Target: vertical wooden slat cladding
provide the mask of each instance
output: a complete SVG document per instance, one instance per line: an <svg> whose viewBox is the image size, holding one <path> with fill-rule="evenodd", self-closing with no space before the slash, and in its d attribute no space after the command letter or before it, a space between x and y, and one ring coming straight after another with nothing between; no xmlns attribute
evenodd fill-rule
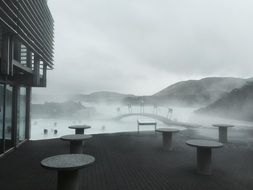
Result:
<svg viewBox="0 0 253 190"><path fill-rule="evenodd" d="M35 53L51 68L53 67L53 62L54 30L54 22L46 1L47 0L0 0L0 22L4 24L6 29L15 34L22 42L25 45Z"/></svg>

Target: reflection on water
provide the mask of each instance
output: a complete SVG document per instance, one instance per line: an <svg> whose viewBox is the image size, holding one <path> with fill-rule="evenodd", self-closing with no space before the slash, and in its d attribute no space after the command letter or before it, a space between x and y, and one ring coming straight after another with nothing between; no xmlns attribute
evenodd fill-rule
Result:
<svg viewBox="0 0 253 190"><path fill-rule="evenodd" d="M91 105L96 107L99 117L95 117L92 119L85 119L81 117L70 119L32 119L31 126L32 126L31 135L31 140L42 139L57 138L63 135L69 134L73 134L75 130L67 128L68 126L80 124L87 124L92 126L92 128L85 131L88 134L111 133L122 132L137 131L137 119L143 118L145 117L138 116L126 117L119 121L111 120L109 119L121 114L125 114L130 112L127 106L120 106L120 114L118 111L119 106L97 105ZM232 124L236 126L234 129L236 130L241 129L252 129L253 123L226 119L217 118L200 116L193 113L195 109L193 108L180 108L174 107L171 119L175 121L185 122L193 124L196 124L197 127L191 128L200 135L212 138L217 138L218 132L216 128L212 127L212 124L217 123L221 123ZM168 116L168 108L164 107L160 107L157 111L159 115L166 117ZM154 130L154 126L143 126L139 128L141 131L150 130ZM145 107L145 113L154 113L154 108L150 106L151 107ZM132 113L140 113L140 107L136 107L132 106ZM161 122L157 121L158 124L157 127L171 127L166 125ZM177 129L183 130L187 128L176 126ZM44 129L47 129L47 134L44 134Z"/></svg>

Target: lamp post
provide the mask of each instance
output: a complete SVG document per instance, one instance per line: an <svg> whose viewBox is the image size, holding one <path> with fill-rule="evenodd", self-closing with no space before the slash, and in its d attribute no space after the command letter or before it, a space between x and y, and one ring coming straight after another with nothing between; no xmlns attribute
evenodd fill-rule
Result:
<svg viewBox="0 0 253 190"><path fill-rule="evenodd" d="M144 113L144 101L143 96L141 100L140 111L142 113Z"/></svg>

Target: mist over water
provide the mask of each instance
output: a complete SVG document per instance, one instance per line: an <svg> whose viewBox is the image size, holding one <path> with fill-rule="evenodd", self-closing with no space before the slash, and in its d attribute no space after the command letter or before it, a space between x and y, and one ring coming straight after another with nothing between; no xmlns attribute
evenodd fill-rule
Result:
<svg viewBox="0 0 253 190"><path fill-rule="evenodd" d="M98 104L94 103L82 102L87 108L91 108L97 111L87 117L87 114L82 116L82 113L80 113L71 118L63 118L65 117L57 118L52 117L50 118L32 118L31 125L31 139L34 140L43 139L58 138L63 135L74 134L74 130L68 128L69 126L83 124L90 125L92 129L88 129L84 132L87 134L114 133L118 132L122 132L137 131L137 119L151 119L143 116L134 116L122 118L121 120L114 120L115 117L124 114L130 113L127 106L118 104ZM215 117L199 115L193 112L199 108L185 107L170 107L174 110L171 116L171 120L181 122L188 123L194 126L189 128L200 135L211 138L216 138L218 134L217 128L212 127L212 124L219 123L224 123L236 125L235 130L242 130L249 129L253 126L252 122L241 121L228 119L224 119ZM167 125L161 122L162 121L157 121L157 128L168 127L178 128L180 130L185 130L189 127L181 126L175 126ZM168 117L168 107L158 107L157 112L158 116ZM156 114L153 106L144 106L144 113ZM154 126L140 126L140 131L154 131ZM140 113L141 110L140 106L132 106L132 113ZM48 134L44 134L44 129L48 130ZM57 134L54 134L54 130L57 130Z"/></svg>
<svg viewBox="0 0 253 190"><path fill-rule="evenodd" d="M232 1L228 0L210 1L206 0L198 1L141 1L117 1L113 0L106 2L99 0L95 0L91 2L78 1L78 7L70 1L62 0L60 7L57 1L47 1L54 16L55 22L55 69L48 73L48 84L47 89L34 89L35 94L40 96L35 103L42 103L46 101L64 101L72 99L64 95L68 93L79 94L106 90L128 94L146 95L146 100L155 102L160 99L158 114L167 118L168 107L173 108L172 121L189 123L197 127L192 128L197 133L212 137L217 135L217 129L211 126L215 123L226 123L236 125L233 130L251 129L252 122L240 121L244 119L253 121L252 105L252 97L244 104L247 106L238 109L238 105L243 105L244 95L248 92L241 93L239 100L237 95L227 98L212 106L212 103L231 91L244 85L252 75L253 64L252 13L253 2L249 1ZM52 113L50 118L38 114L32 118L32 139L40 139L55 138L65 134L75 133L67 127L74 124L88 124L93 127L86 133L110 133L136 130L136 120L142 116L131 117L116 121L111 119L120 114L128 113L128 107L108 102L107 104L90 103L81 101L86 109L73 114L65 111L64 116ZM208 116L194 113L203 106L211 105L206 111ZM153 106L145 106L145 112L153 113ZM139 101L138 96L130 97L129 102ZM132 112L140 112L139 106L133 106ZM158 121L158 127L170 127L162 123ZM140 130L151 130L150 126L144 126ZM238 120L220 118L219 115L224 117L237 118ZM239 102L233 107L228 107L232 102ZM43 134L43 129L48 129L48 135ZM210 116L215 108L216 116ZM59 132L55 135L51 132L55 129ZM204 104L199 107L191 107L197 104ZM210 77L205 80L198 80L205 77ZM223 78L232 76L237 78ZM120 113L116 110L120 106ZM55 95L47 97L50 93ZM249 116L243 117L249 112ZM156 93L156 97L151 95ZM168 103L167 108L164 103ZM253 94L253 91L247 94Z"/></svg>
<svg viewBox="0 0 253 190"><path fill-rule="evenodd" d="M91 126L92 128L87 130L87 134L110 133L118 132L135 131L137 130L137 119L148 118L141 116L133 116L124 118L118 121L112 119L119 115L129 113L127 106L112 105L106 104L91 104L85 103L86 107L91 107L96 109L96 114L92 115L88 118L82 118L82 116L78 114L75 118L62 118L36 119L32 119L32 132L31 137L33 140L38 139L42 139L55 138L59 137L63 135L75 133L73 129L68 129L68 126L73 125L86 124ZM172 119L177 120L177 118L182 118L183 121L187 121L189 116L188 112L192 112L194 110L187 108L179 108L175 109L175 113ZM158 114L167 117L167 108L159 108ZM132 113L140 113L140 106L132 106ZM139 130L154 130L154 126L142 126ZM153 107L149 106L144 108L145 113L153 113ZM157 121L159 127L166 127L168 126L159 121ZM44 128L48 130L48 134L44 136L43 132ZM57 135L53 134L54 128L58 131ZM186 128L183 127L176 127L182 130ZM120 107L120 112L116 111Z"/></svg>

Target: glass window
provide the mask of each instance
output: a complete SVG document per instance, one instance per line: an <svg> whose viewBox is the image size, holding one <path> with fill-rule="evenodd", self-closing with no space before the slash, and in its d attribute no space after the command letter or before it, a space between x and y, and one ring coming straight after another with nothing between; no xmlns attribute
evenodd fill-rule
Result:
<svg viewBox="0 0 253 190"><path fill-rule="evenodd" d="M6 85L6 97L5 102L6 100L5 109L5 128L4 132L5 142L5 150L7 150L13 147L13 136L12 119L12 103L13 89L10 85Z"/></svg>
<svg viewBox="0 0 253 190"><path fill-rule="evenodd" d="M4 104L4 85L2 84L0 84L0 154L2 154L4 150L3 146L4 148L3 130L4 132L3 126L4 128L3 124L4 120L3 120Z"/></svg>
<svg viewBox="0 0 253 190"><path fill-rule="evenodd" d="M25 139L25 135L26 123L26 89L25 87L21 87L20 90L18 101L18 124L17 122L18 126L18 136L17 136L19 140L20 141L26 140Z"/></svg>

